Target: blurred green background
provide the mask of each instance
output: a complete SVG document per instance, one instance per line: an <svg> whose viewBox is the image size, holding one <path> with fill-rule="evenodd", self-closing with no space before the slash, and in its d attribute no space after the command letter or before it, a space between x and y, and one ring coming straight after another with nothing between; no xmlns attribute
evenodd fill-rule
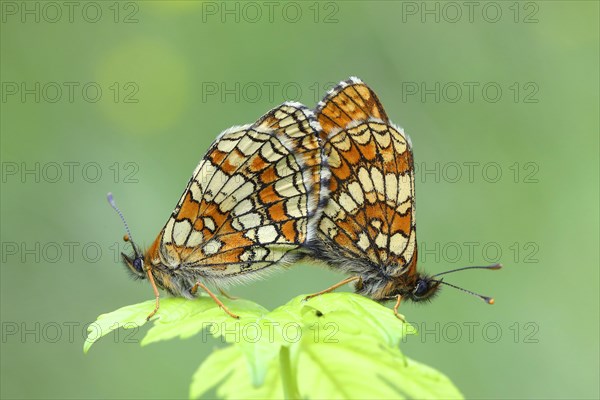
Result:
<svg viewBox="0 0 600 400"><path fill-rule="evenodd" d="M297 100L313 107L332 84L355 74L377 91L391 118L412 136L417 166L417 202L421 267L432 273L461 266L503 261L504 271L455 274L448 281L497 298L494 307L449 288L428 306L403 305L403 313L422 331L401 346L407 355L445 372L468 398L598 398L599 354L599 206L598 1L482 2L470 9L465 3L375 1L267 3L168 1L46 3L1 1L1 155L2 161L1 220L1 398L185 398L192 372L218 343L198 338L140 347L141 332L106 337L85 357L82 352L84 326L105 311L153 298L149 285L131 281L115 256L122 249L123 226L105 201L106 192L113 191L139 243L149 245L166 220L197 163L217 133L233 125L251 122L284 100ZM230 291L272 309L298 294L317 291L339 280L341 276L318 266L298 265L269 279Z"/></svg>

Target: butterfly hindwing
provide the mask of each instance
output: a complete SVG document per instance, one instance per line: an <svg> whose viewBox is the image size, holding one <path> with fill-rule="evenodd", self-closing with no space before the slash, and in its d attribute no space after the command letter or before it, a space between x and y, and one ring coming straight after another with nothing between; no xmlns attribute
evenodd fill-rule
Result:
<svg viewBox="0 0 600 400"><path fill-rule="evenodd" d="M326 248L339 252L344 258L354 260L366 260L391 275L400 274L408 268L416 268L416 235L414 205L414 182L413 159L410 142L402 130L388 121L384 110L376 96L366 85L355 77L340 84L320 103L316 113L319 122L323 129L321 134L324 139L324 147L332 177L330 184L330 197L319 224L318 233Z"/></svg>
<svg viewBox="0 0 600 400"><path fill-rule="evenodd" d="M309 224L315 224L327 198L327 190L329 178L329 170L326 164L324 153L319 135L321 129L312 111L300 103L292 102L287 102L270 112L258 121L257 124L275 130L277 134L290 138L292 149L297 156L303 159L304 164L311 176L306 179L314 185L313 195L309 200Z"/></svg>

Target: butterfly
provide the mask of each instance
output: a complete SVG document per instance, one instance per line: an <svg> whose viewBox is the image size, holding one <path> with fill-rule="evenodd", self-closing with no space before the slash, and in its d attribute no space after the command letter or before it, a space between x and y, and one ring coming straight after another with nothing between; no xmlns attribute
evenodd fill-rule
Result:
<svg viewBox="0 0 600 400"><path fill-rule="evenodd" d="M295 102L287 102L270 111L253 124L232 127L219 135L198 165L164 227L149 248L144 253L134 243L124 218L109 193L109 201L124 222L134 253L133 258L123 254L123 261L135 278L150 280L156 299L155 307L148 320L159 310L159 287L176 296L194 298L201 287L227 314L238 319L207 287L206 283L219 287L232 283L242 282L263 276L279 267L292 263L302 255L298 250L315 236L319 214L325 199L328 177L318 134L320 129L312 111L303 105Z"/></svg>
<svg viewBox="0 0 600 400"><path fill-rule="evenodd" d="M476 295L492 305L494 300L444 282L439 276L450 271L431 276L417 270L417 249L415 207L415 178L412 144L408 134L390 121L376 94L358 78L352 77L331 90L317 106L315 113L321 129L320 135L331 177L328 200L318 223L316 238L307 244L313 259L321 260L335 269L349 273L351 277L321 292L308 296L307 299L330 291L347 283L356 281L356 292L378 301L397 300L393 312L401 318L397 311L402 297L417 302L431 299L438 291L442 283ZM502 266L496 265L481 267L466 267L458 270L477 268L497 269Z"/></svg>

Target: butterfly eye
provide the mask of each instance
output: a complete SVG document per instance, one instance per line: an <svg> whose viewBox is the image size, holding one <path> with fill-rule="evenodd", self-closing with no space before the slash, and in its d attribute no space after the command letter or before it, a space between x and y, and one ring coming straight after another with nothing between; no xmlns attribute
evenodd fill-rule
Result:
<svg viewBox="0 0 600 400"><path fill-rule="evenodd" d="M143 261L141 257L139 258L135 258L133 262L133 265L136 270L140 272L143 272Z"/></svg>
<svg viewBox="0 0 600 400"><path fill-rule="evenodd" d="M428 285L426 281L422 280L418 280L417 284L413 292L414 295L417 296L421 296L425 294L428 288Z"/></svg>

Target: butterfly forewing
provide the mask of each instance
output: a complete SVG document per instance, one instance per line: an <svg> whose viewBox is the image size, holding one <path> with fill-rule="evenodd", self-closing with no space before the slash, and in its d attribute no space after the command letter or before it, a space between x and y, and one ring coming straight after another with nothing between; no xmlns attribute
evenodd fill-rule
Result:
<svg viewBox="0 0 600 400"><path fill-rule="evenodd" d="M319 154L316 124L311 112L303 106L285 104L268 113L255 124L231 128L218 137L196 169L173 213L151 250L163 265L175 269L194 269L206 277L226 277L258 271L276 263L293 261L295 254L290 253L310 239L309 217L315 210L315 200L319 196L312 181L313 171L305 167L314 150ZM307 145L306 153L296 153L295 149ZM314 143L304 139L304 135L310 137Z"/></svg>
<svg viewBox="0 0 600 400"><path fill-rule="evenodd" d="M376 96L365 84L354 78L339 85L320 103L316 115L323 129L322 134L325 152L331 172L330 197L319 224L319 235L329 248L339 249L349 259L366 259L392 276L415 267L416 239L414 204L414 182L413 159L410 143L402 130L390 123Z"/></svg>

